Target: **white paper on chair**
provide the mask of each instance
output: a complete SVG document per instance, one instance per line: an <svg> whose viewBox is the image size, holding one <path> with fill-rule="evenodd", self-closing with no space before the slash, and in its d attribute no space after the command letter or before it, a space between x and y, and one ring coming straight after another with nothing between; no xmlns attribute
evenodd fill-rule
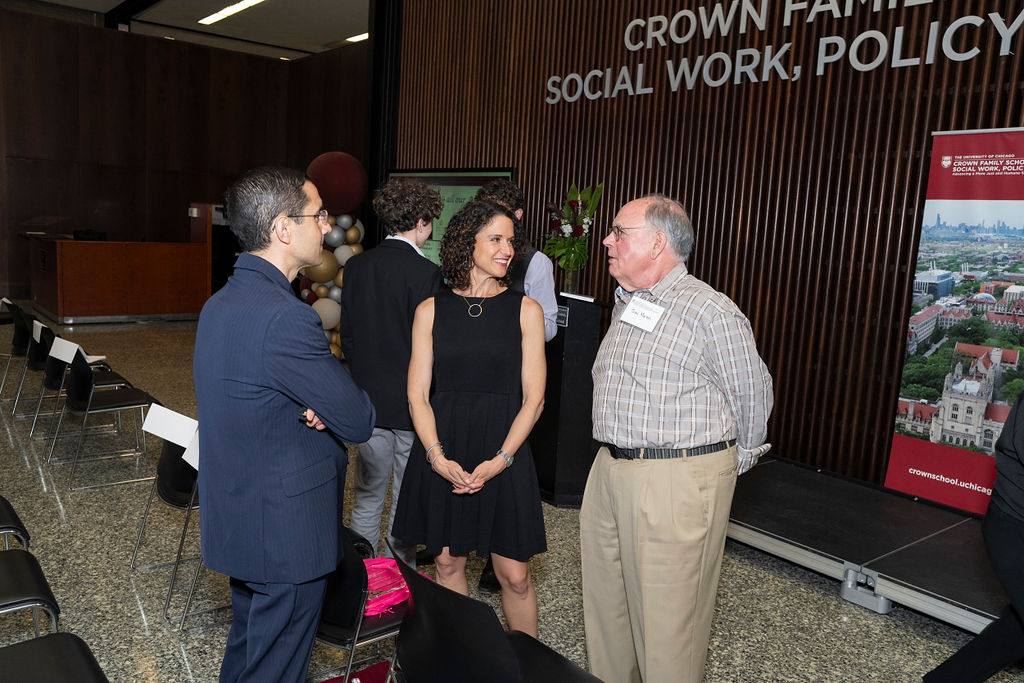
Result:
<svg viewBox="0 0 1024 683"><path fill-rule="evenodd" d="M185 416L154 403L150 407L143 425L143 430L160 438L169 441L186 448L192 443L197 431L198 423L195 419Z"/></svg>
<svg viewBox="0 0 1024 683"><path fill-rule="evenodd" d="M91 364L106 360L106 355L85 355L87 363Z"/></svg>
<svg viewBox="0 0 1024 683"><path fill-rule="evenodd" d="M51 348L50 355L61 361L70 364L73 360L76 353L80 348L78 344L69 341L60 337L56 337Z"/></svg>
<svg viewBox="0 0 1024 683"><path fill-rule="evenodd" d="M183 459L197 471L199 470L199 436L197 431L194 436L192 441L185 450L182 456Z"/></svg>
<svg viewBox="0 0 1024 683"><path fill-rule="evenodd" d="M39 343L41 340L41 329L45 326L37 320L33 320L33 338L35 342Z"/></svg>

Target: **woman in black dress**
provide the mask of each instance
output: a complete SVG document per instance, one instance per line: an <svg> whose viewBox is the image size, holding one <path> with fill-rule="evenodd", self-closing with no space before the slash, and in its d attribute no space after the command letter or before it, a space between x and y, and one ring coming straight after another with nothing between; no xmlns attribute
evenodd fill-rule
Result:
<svg viewBox="0 0 1024 683"><path fill-rule="evenodd" d="M537 479L527 438L542 410L546 375L542 309L535 301L507 287L507 268L514 254L513 222L504 209L486 202L469 202L451 219L441 245L442 274L450 288L419 304L414 321L408 389L411 415L419 441L412 450L400 493L393 534L408 543L422 543L435 558L438 583L467 595L466 565L468 552L490 555L502 589L502 604L510 628L537 636L537 602L528 564L530 557L547 549Z"/></svg>

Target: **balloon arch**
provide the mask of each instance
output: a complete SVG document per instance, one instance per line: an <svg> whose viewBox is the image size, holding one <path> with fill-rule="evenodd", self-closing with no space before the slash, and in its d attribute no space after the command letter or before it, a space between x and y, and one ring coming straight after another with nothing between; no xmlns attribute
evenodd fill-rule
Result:
<svg viewBox="0 0 1024 683"><path fill-rule="evenodd" d="M316 186L329 216L331 230L324 237L323 261L320 265L303 269L300 284L300 295L320 316L332 353L342 359L340 340L340 305L345 265L351 257L363 251L362 242L365 236L365 229L362 223L351 215L364 201L367 191L367 176L362 164L354 157L344 152L334 151L319 155L309 164L306 173Z"/></svg>

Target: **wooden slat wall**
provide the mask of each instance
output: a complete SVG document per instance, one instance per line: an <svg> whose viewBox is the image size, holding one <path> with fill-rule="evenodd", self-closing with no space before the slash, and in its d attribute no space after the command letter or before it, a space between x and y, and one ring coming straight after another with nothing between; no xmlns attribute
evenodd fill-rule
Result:
<svg viewBox="0 0 1024 683"><path fill-rule="evenodd" d="M1023 2L951 0L875 13L857 1L853 16L838 19L822 15L807 25L805 12L789 28L782 25L782 2L770 2L767 31L750 31L630 54L622 43L628 20L717 4L621 0L404 0L397 166L402 167L515 166L528 199L527 218L531 236L539 245L546 231L544 204L561 200L569 184L606 183L589 265L582 278L583 292L608 300L615 286L604 268L599 241L621 203L656 190L679 198L691 211L698 240L689 265L694 274L730 295L750 317L762 354L774 377L777 399L769 436L782 456L879 483L884 477L898 388L932 131L1024 126L1022 103L1023 30L1015 36L1010 56L999 56L999 38L990 25L957 33L957 48L980 47L981 56L957 63L938 55L934 64L858 73L844 60L813 76L814 58L819 38L838 34L848 41L871 28L892 38L897 27L905 27L904 57L923 55L929 22L938 21L942 30L958 17L1000 12L1008 25L1024 8ZM792 42L791 58L803 67L801 78L669 91L664 60L782 44ZM653 94L545 105L547 77L644 62Z"/></svg>
<svg viewBox="0 0 1024 683"><path fill-rule="evenodd" d="M363 42L343 46L330 51L305 57L288 65L288 123L287 130L288 164L304 170L316 156L328 151L344 151L367 163L370 148L369 123L371 92L371 45ZM280 131L271 131L269 135L278 136Z"/></svg>

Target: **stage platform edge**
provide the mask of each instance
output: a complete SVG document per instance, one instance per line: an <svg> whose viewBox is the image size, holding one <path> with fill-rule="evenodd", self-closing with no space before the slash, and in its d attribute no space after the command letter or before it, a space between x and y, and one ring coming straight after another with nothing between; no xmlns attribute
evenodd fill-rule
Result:
<svg viewBox="0 0 1024 683"><path fill-rule="evenodd" d="M981 537L980 521L968 514L936 506L859 482L780 459L768 459L739 478L727 534L729 538L838 581L838 589L843 598L884 615L895 603L976 634L992 621L1008 601L989 565ZM957 548L958 562L949 562L950 548Z"/></svg>

